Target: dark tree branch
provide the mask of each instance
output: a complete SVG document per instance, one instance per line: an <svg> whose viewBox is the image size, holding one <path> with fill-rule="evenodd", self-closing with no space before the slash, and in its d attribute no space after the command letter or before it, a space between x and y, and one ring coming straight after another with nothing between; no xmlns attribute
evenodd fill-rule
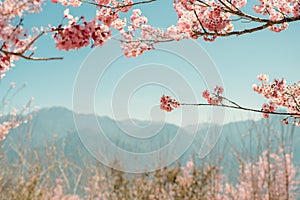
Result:
<svg viewBox="0 0 300 200"><path fill-rule="evenodd" d="M223 104L218 104L200 103L193 104L191 103L180 103L180 105L189 106L209 106L222 107L235 109L240 110L249 111L259 113L271 114L278 115L284 115L295 116L300 117L300 114L298 113L279 112L273 112L260 110L249 108L244 107L240 106L236 106Z"/></svg>
<svg viewBox="0 0 300 200"><path fill-rule="evenodd" d="M208 33L207 32L199 18L195 10L194 9L194 13L200 25L204 32L204 33Z"/></svg>
<svg viewBox="0 0 300 200"><path fill-rule="evenodd" d="M61 60L64 58L62 57L51 57L47 58L39 57L32 57L33 53L28 56L24 54L29 50L29 49L40 37L49 32L53 32L58 30L55 29L54 30L44 31L43 31L39 34L32 40L27 44L25 48L21 51L20 52L8 51L3 48L4 46L4 42L3 44L1 48L0 47L0 52L1 52L7 55L12 55L17 56L23 58L27 60L39 61L56 60Z"/></svg>
<svg viewBox="0 0 300 200"><path fill-rule="evenodd" d="M41 61L54 60L61 60L64 58L62 57L51 57L47 58L39 57L32 57L31 55L27 56L25 55L21 52L14 52L6 51L2 49L1 51L0 49L0 52L2 52L7 55L12 55L17 56L23 58L27 60Z"/></svg>
<svg viewBox="0 0 300 200"><path fill-rule="evenodd" d="M267 20L267 22L260 26L254 27L255 28L246 29L238 31L234 31L223 33L219 33L213 32L203 33L199 31L195 31L195 34L192 36L215 36L224 37L236 35L241 35L249 33L251 33L265 29L272 26L272 25L276 25L281 24L287 22L293 22L298 21L300 20L300 16L296 16L298 17L283 18L285 19L275 21Z"/></svg>
<svg viewBox="0 0 300 200"><path fill-rule="evenodd" d="M141 4L145 4L150 3L158 0L148 0L137 2L130 4L126 5L114 6L116 7L112 6L99 4L88 0L79 0L80 2L85 3L92 5L97 6L108 8L114 9L123 8L130 6L133 6Z"/></svg>

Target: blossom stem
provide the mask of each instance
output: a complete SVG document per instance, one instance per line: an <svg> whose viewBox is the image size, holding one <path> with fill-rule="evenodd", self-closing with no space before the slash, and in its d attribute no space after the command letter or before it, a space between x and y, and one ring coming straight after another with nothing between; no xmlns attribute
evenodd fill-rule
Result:
<svg viewBox="0 0 300 200"><path fill-rule="evenodd" d="M240 110L249 111L259 113L271 114L278 115L282 115L299 116L300 118L300 114L298 113L279 112L273 112L260 110L256 109L248 108L240 106L236 106L223 104L218 104L200 103L180 103L181 106L211 106L222 107L235 109Z"/></svg>
<svg viewBox="0 0 300 200"><path fill-rule="evenodd" d="M85 3L96 6L99 6L107 8L115 9L122 8L130 6L134 6L140 4L145 4L150 3L158 0L148 0L136 2L128 5L115 6L114 8L114 6L104 5L93 2L86 0L79 0L80 2Z"/></svg>

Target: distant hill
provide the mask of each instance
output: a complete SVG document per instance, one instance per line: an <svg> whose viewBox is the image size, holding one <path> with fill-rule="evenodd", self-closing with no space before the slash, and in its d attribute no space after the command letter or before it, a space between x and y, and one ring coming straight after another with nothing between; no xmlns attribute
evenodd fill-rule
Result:
<svg viewBox="0 0 300 200"><path fill-rule="evenodd" d="M77 162L81 162L78 155L82 154L86 156L90 156L84 145L88 145L92 151L96 148L103 149L100 151L106 151L109 155L114 156L115 149L106 149L107 141L127 151L137 153L145 153L155 151L171 143L170 151L170 155L177 151L179 152L185 150L185 146L189 141L193 141L192 145L184 152L180 159L182 162L186 162L193 155L197 155L206 136L213 142L219 134L213 131L221 128L217 125L211 124L199 124L196 126L181 127L171 124L162 124L156 122L147 127L148 122L135 120L120 121L116 121L108 117L103 117L91 115L75 114L76 118L81 122L76 128L73 116L73 111L60 107L44 108L37 112L30 123L23 125L17 130L10 133L9 137L2 145L3 149L8 151L11 157L18 156L13 152L12 142L19 143L17 142L29 143L32 149L38 149L42 152L45 146L54 145L64 150L65 155ZM290 139L286 137L293 131L294 155L294 160L299 163L300 159L300 131L300 127L284 126L278 121L281 119L275 116L268 120L263 119L256 122L251 120L225 124L222 128L222 132L216 146L210 155L206 159L214 155L216 156L223 155L224 163L234 164L236 161L231 151L238 150L242 155L247 153L252 154L257 153L259 145L263 150L267 140L266 137L270 133L273 147L283 135L285 141ZM99 128L94 126L94 120L97 120L102 130L105 134L105 138L99 136Z"/></svg>

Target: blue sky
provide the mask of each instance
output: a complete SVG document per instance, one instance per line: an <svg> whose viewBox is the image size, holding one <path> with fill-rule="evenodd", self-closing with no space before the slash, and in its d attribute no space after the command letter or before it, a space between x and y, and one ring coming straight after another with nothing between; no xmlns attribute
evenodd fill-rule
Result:
<svg viewBox="0 0 300 200"><path fill-rule="evenodd" d="M299 81L298 50L300 43L299 35L300 29L299 21L290 24L289 29L280 33L276 33L266 30L248 35L225 38L218 38L214 43L204 42L201 38L197 41L207 53L214 63L223 81L227 97L244 106L255 108L260 108L265 99L251 90L252 83L257 83L257 74L266 73L272 78L277 77L285 77L289 83ZM65 60L59 61L38 62L23 60L16 62L16 67L12 69L1 83L1 91L5 91L11 81L15 81L19 86L26 82L29 86L13 101L17 107L25 103L31 96L35 96L35 105L41 107L62 106L72 109L72 96L76 77L84 60L95 49L87 48L68 52L55 50L55 44L50 34L38 41L37 46L36 56L63 56ZM193 71L181 61L170 57L163 53L149 52L138 58L129 59L121 58L115 62L100 82L95 95L95 109L98 115L112 115L110 108L115 83L136 66L149 63L168 65L168 67L175 70L189 81L193 90L198 92L196 97L198 102L205 102L201 97L201 91L206 88L204 79L193 75ZM151 112L156 109L161 93L169 93L173 95L171 90L156 84L148 84L135 91L128 101L128 111L130 117L145 120L151 120ZM151 25L164 28L176 22L176 14L172 6L172 1L160 0L151 4L139 6ZM37 26L58 25L61 21L65 7L53 4L49 1L45 5L42 13L29 16L24 21L25 27ZM261 116L245 112L227 111L225 122ZM95 9L88 5L84 5L79 9L70 8L72 15L84 15L88 18L94 16ZM171 114L155 111L157 115L168 116L169 121L175 123L180 123L180 111L176 111ZM204 121L209 119L210 113L209 109L197 108L203 117ZM101 54L98 60L93 60L94 63L101 62ZM246 11L252 12L250 6ZM164 77L171 81L172 77ZM180 99L188 97L176 96Z"/></svg>

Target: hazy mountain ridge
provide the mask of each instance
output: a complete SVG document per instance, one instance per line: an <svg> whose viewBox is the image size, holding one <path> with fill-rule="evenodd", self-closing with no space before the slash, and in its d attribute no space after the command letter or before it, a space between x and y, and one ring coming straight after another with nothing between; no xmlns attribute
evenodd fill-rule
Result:
<svg viewBox="0 0 300 200"><path fill-rule="evenodd" d="M224 144L229 147L228 151L234 149L241 149L248 145L253 144L259 140L256 136L249 140L249 135L254 134L262 135L271 130L280 137L280 131L288 132L292 131L293 127L281 125L278 117L274 117L269 120L253 121L249 120L240 122L226 124L222 127L222 131L218 139L218 133L213 133L214 129L219 130L219 125L215 125L201 124L196 128L192 126L181 128L173 124L161 124L157 122L153 123L149 129L145 128L138 128L134 129L130 120L117 122L108 117L102 117L85 114L75 114L77 119L81 120L81 125L76 127L73 117L72 111L62 107L44 108L37 112L29 124L22 125L21 129L11 132L8 140L3 143L4 149L10 149L10 145L11 140L16 141L22 138L26 144L30 138L31 147L36 149L43 148L48 145L63 146L64 153L74 159L79 159L75 156L82 152L88 156L85 146L92 146L92 148L98 148L106 150L108 153L113 154L115 150L111 149L107 150L104 146L109 142L127 151L137 153L143 153L155 151L169 144L172 144L170 149L175 151L177 149L184 149L183 145L188 143L189 141L193 141L192 145L184 153L181 159L184 163L193 155L197 155L207 134L215 134L212 142L217 142L216 147L214 150L216 155L220 150L224 155L224 159L232 162L233 157L226 152L222 151ZM300 142L300 128L294 126L294 143ZM99 127L94 127L93 120L97 120L102 130L105 134L105 138L99 136ZM134 123L144 126L149 122L134 120ZM300 153L294 153L295 161L300 160ZM300 148L297 144L293 152L300 152ZM25 135L21 130L27 130ZM195 129L198 132L188 132ZM143 130L139 136L139 130ZM31 132L28 137L29 130ZM154 130L156 134L153 134Z"/></svg>

